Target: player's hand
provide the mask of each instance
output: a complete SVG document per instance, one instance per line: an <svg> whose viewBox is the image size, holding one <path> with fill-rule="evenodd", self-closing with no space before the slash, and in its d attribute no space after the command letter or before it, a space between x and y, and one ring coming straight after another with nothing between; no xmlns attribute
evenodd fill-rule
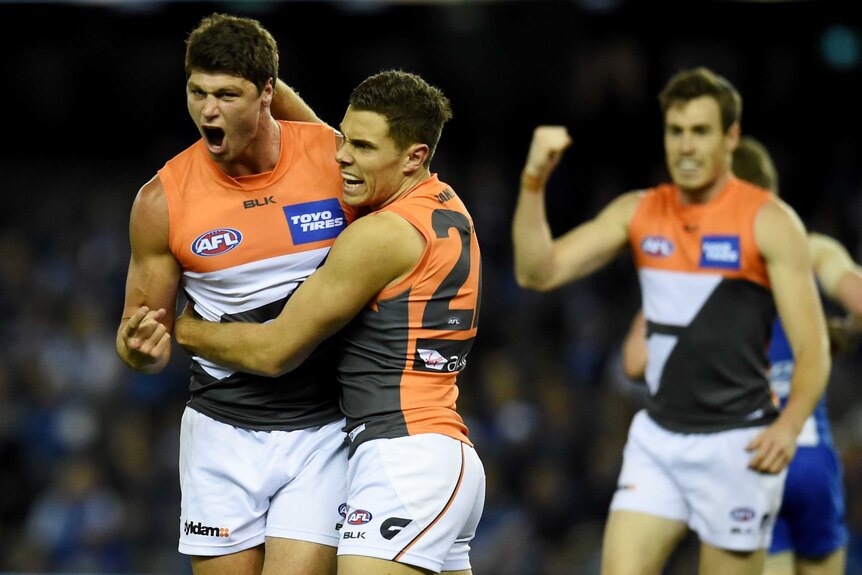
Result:
<svg viewBox="0 0 862 575"><path fill-rule="evenodd" d="M538 126L534 131L524 171L527 176L543 181L547 179L560 160L564 151L571 145L572 140L565 126Z"/></svg>
<svg viewBox="0 0 862 575"><path fill-rule="evenodd" d="M129 352L129 360L134 367L141 367L153 364L162 359L170 348L171 335L162 321L166 314L166 309L150 310L147 306L142 306L127 320L122 333L122 339Z"/></svg>
<svg viewBox="0 0 862 575"><path fill-rule="evenodd" d="M753 454L749 464L749 468L763 473L779 473L788 466L796 450L796 434L785 426L778 420L764 430L753 440L749 444L746 449Z"/></svg>

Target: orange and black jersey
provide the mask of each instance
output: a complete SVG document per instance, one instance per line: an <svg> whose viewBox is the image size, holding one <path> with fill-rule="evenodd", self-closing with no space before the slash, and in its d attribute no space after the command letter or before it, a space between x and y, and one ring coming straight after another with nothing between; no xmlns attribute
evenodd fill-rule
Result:
<svg viewBox="0 0 862 575"><path fill-rule="evenodd" d="M412 224L426 239L426 248L420 261L404 280L383 290L342 332L342 351L338 371L343 390L342 409L346 416L352 454L359 444L370 439L391 438L424 433L438 433L469 443L466 426L455 408L458 395L457 375L464 367L478 328L481 285L481 258L472 218L458 196L435 175L380 210L398 214Z"/></svg>
<svg viewBox="0 0 862 575"><path fill-rule="evenodd" d="M667 184L644 192L630 223L629 238L640 281L647 328L648 364L645 376L651 392L646 406L651 417L668 430L685 433L710 432L769 423L778 416L769 392L767 351L775 309L766 267L755 241L754 222L758 210L770 197L769 192L732 177L716 198L705 204L682 205L678 188Z"/></svg>
<svg viewBox="0 0 862 575"><path fill-rule="evenodd" d="M168 203L170 229L169 246L182 268L182 287L202 318L218 322L242 321L264 322L277 316L294 290L321 265L337 235L353 218L353 211L341 203L342 179L335 159L337 134L329 127L312 123L279 122L281 133L280 158L272 171L234 179L224 174L210 158L201 140L168 162L159 173ZM341 417L338 402L340 392L334 370L333 347L326 342L299 368L279 378L270 379L237 372L199 357L193 358L189 406L219 421L250 429L299 429L331 422Z"/></svg>

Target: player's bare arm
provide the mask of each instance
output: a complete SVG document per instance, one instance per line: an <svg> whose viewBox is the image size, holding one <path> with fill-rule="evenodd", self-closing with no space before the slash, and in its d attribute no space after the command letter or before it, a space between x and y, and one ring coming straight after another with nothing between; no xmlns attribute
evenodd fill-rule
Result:
<svg viewBox="0 0 862 575"><path fill-rule="evenodd" d="M789 463L795 451L796 438L806 420L811 414L825 389L831 365L825 319L812 272L812 263L808 252L804 227L795 212L778 198L773 198L760 209L755 222L755 234L758 247L765 260L778 313L792 348L795 364L788 403L776 421L753 441L750 448L754 453L749 466L765 472L779 472Z"/></svg>
<svg viewBox="0 0 862 575"><path fill-rule="evenodd" d="M516 279L522 287L539 291L548 291L591 273L605 265L627 246L628 224L639 199L639 194L633 192L619 197L608 205L596 218L580 225L557 239L553 239L547 219L544 195L545 183L571 141L566 128L559 126L541 126L535 129L521 181L521 188L514 216L512 229Z"/></svg>
<svg viewBox="0 0 862 575"><path fill-rule="evenodd" d="M294 121L326 124L315 113L312 109L300 96L298 92L287 84L282 80L278 78L276 84L270 109L272 114L276 119Z"/></svg>
<svg viewBox="0 0 862 575"><path fill-rule="evenodd" d="M635 315L623 343L622 356L623 371L628 378L634 380L642 380L645 375L648 354L646 342L646 321L641 308Z"/></svg>
<svg viewBox="0 0 862 575"><path fill-rule="evenodd" d="M181 271L178 263L169 248L168 237L169 228L168 211L164 191L157 176L141 188L133 204L130 219L131 256L127 277L124 309L116 340L116 347L119 357L129 366L144 373L156 373L162 370L170 359L170 333L173 323L173 311L176 305L177 292ZM161 325L152 325L147 317Z"/></svg>
<svg viewBox="0 0 862 575"><path fill-rule="evenodd" d="M279 316L271 322L263 324L237 323L213 323L194 318L187 312L180 317L175 327L175 340L189 352L226 366L247 372L273 377L289 371L300 365L320 343L343 327L387 285L397 283L409 274L421 258L425 248L425 240L415 228L401 217L390 213L379 213L361 218L346 228L334 243L325 264L311 275L293 294Z"/></svg>

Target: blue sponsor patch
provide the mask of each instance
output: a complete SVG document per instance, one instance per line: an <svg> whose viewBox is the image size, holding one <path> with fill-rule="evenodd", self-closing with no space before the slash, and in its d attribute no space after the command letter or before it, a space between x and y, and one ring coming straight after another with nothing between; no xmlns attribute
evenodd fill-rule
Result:
<svg viewBox="0 0 862 575"><path fill-rule="evenodd" d="M739 270L741 265L740 244L739 236L704 236L701 241L701 258L699 264L701 268L718 268Z"/></svg>
<svg viewBox="0 0 862 575"><path fill-rule="evenodd" d="M191 251L196 255L205 257L221 255L235 249L242 241L243 236L238 230L230 228L219 228L204 233L194 240L191 246Z"/></svg>
<svg viewBox="0 0 862 575"><path fill-rule="evenodd" d="M292 205L283 208L289 227L293 243L297 245L336 238L345 227L347 222L338 199L330 199Z"/></svg>
<svg viewBox="0 0 862 575"><path fill-rule="evenodd" d="M661 258L666 257L673 253L674 249L674 245L669 239L662 236L647 236L641 241L640 246L642 252L648 255Z"/></svg>

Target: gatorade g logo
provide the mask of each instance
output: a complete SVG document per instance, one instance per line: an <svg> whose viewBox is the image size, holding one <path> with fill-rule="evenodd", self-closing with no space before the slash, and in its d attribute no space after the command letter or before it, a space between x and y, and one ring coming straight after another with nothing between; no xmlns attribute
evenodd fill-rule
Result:
<svg viewBox="0 0 862 575"><path fill-rule="evenodd" d="M220 228L206 232L195 239L191 246L192 252L197 255L207 257L220 255L229 252L238 246L242 241L243 236L238 230L227 228Z"/></svg>
<svg viewBox="0 0 862 575"><path fill-rule="evenodd" d="M297 245L336 238L346 225L346 219L340 204L336 198L292 205L282 208L288 223L293 243Z"/></svg>
<svg viewBox="0 0 862 575"><path fill-rule="evenodd" d="M718 268L740 270L740 245L739 236L703 236L701 244L701 251L700 268Z"/></svg>

